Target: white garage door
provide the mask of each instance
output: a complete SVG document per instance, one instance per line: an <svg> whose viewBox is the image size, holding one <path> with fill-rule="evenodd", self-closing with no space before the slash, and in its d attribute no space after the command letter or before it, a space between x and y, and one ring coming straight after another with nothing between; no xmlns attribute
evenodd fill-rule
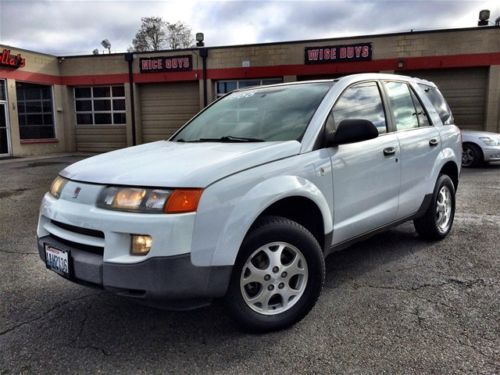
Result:
<svg viewBox="0 0 500 375"><path fill-rule="evenodd" d="M149 84L141 85L139 90L141 111L142 137L142 142L144 143L168 138L171 135L188 120L200 110L199 89L198 82Z"/></svg>
<svg viewBox="0 0 500 375"><path fill-rule="evenodd" d="M404 74L429 80L435 83L443 94L451 107L456 123L460 128L469 129L483 130L485 125L488 72L488 68L468 68L466 69L428 70L405 72Z"/></svg>

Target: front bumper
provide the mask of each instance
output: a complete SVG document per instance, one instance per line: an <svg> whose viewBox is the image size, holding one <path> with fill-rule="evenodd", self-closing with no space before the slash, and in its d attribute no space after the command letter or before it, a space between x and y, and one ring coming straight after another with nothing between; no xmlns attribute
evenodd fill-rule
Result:
<svg viewBox="0 0 500 375"><path fill-rule="evenodd" d="M207 299L221 297L225 295L229 283L232 266L197 267L192 265L189 254L159 257L152 257L137 263L119 263L105 262L102 255L92 249L75 245L49 236L38 238L38 248L40 257L45 263L45 245L49 245L62 250L68 251L70 255L70 272L69 279L77 283L103 288L119 295L152 302L188 300Z"/></svg>

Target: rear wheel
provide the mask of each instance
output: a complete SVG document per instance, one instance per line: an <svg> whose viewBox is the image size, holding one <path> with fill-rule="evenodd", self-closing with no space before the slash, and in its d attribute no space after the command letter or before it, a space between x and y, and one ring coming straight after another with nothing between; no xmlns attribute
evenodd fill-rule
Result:
<svg viewBox="0 0 500 375"><path fill-rule="evenodd" d="M462 167L475 167L480 165L483 161L483 155L481 149L477 145L470 143L466 143L461 147L463 148L462 157Z"/></svg>
<svg viewBox="0 0 500 375"><path fill-rule="evenodd" d="M414 225L416 230L421 237L430 240L440 240L446 237L451 230L454 218L455 208L455 190L454 185L450 177L446 175L441 175L438 179L435 187L431 203L425 214L420 218L414 220Z"/></svg>
<svg viewBox="0 0 500 375"><path fill-rule="evenodd" d="M263 332L283 329L302 319L311 309L317 301L324 281L325 272L324 257L318 242L308 230L299 224L286 218L273 216L261 219L248 234L243 243L236 262L226 300L231 315L246 329L257 332Z"/></svg>

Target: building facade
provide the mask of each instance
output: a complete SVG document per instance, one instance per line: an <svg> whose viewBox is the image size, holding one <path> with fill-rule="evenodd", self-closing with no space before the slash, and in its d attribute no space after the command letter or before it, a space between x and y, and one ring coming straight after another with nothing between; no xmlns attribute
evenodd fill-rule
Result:
<svg viewBox="0 0 500 375"><path fill-rule="evenodd" d="M145 53L74 56L55 56L23 50L10 46L0 46L0 156L22 156L66 152L104 152L136 144L165 139L203 107L225 93L238 88L282 82L329 78L360 72L380 72L410 75L431 80L438 85L452 108L457 125L462 128L500 132L500 27L482 27L477 28L442 30L277 43L162 51Z"/></svg>

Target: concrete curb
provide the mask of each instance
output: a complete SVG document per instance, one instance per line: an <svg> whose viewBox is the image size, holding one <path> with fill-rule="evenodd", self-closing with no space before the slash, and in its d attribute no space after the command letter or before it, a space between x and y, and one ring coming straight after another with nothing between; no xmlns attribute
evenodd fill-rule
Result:
<svg viewBox="0 0 500 375"><path fill-rule="evenodd" d="M35 161L49 159L69 157L77 157L84 158L96 155L96 154L81 153L75 152L77 153L64 153L50 154L38 156L18 157L9 157L4 159L0 158L0 165L4 165L13 163Z"/></svg>

